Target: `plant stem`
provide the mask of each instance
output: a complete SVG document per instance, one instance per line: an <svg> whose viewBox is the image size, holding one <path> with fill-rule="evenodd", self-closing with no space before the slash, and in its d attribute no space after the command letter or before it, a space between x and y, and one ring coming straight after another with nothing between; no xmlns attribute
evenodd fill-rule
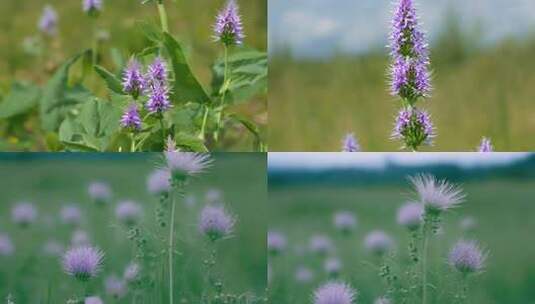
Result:
<svg viewBox="0 0 535 304"><path fill-rule="evenodd" d="M168 252L169 272L169 294L170 304L173 304L173 285L174 287L173 280L173 251L174 233L174 229L175 207L175 198L174 191L172 191L171 196L171 210L170 221L169 244Z"/></svg>
<svg viewBox="0 0 535 304"><path fill-rule="evenodd" d="M164 32L168 33L169 31L167 15L165 7L163 3L163 0L158 0L157 6L160 17L161 25L163 32Z"/></svg>
<svg viewBox="0 0 535 304"><path fill-rule="evenodd" d="M161 129L162 137L162 144L163 146L162 151L165 150L166 137L164 124L163 119L163 115L160 115L159 120Z"/></svg>
<svg viewBox="0 0 535 304"><path fill-rule="evenodd" d="M135 133L132 132L130 135L131 135L131 147L130 152L135 152L136 148L135 141Z"/></svg>
<svg viewBox="0 0 535 304"><path fill-rule="evenodd" d="M429 216L426 216L426 219L424 219L423 233L423 237L422 260L422 303L425 304L427 303L427 259L429 243Z"/></svg>
<svg viewBox="0 0 535 304"><path fill-rule="evenodd" d="M97 17L91 17L92 23L92 66L94 66L97 64L98 56L98 44L97 21Z"/></svg>
<svg viewBox="0 0 535 304"><path fill-rule="evenodd" d="M208 112L209 110L208 106L205 107L205 112L204 112L202 124L199 136L200 139L203 140L205 139L205 129L207 121Z"/></svg>
<svg viewBox="0 0 535 304"><path fill-rule="evenodd" d="M223 89L221 100L220 108L218 112L217 119L217 129L215 135L215 140L217 141L219 137L220 128L221 128L222 113L224 109L225 101L226 97L226 93L229 81L230 81L228 73L228 48L225 44L224 47L224 74L223 85L222 89Z"/></svg>

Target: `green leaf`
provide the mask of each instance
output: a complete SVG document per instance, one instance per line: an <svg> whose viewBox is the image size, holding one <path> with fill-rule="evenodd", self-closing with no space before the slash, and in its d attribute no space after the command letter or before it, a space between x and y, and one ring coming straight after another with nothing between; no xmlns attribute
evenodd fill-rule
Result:
<svg viewBox="0 0 535 304"><path fill-rule="evenodd" d="M119 49L115 48L111 48L110 52L110 56L113 63L116 71L120 71L124 68L125 64L125 59Z"/></svg>
<svg viewBox="0 0 535 304"><path fill-rule="evenodd" d="M40 115L42 128L47 131L53 131L57 130L69 111L80 101L82 100L70 98L67 96L68 86L67 85L70 67L80 58L82 54L78 54L67 61L59 68L44 87L40 105Z"/></svg>
<svg viewBox="0 0 535 304"><path fill-rule="evenodd" d="M41 93L40 88L35 85L25 83L15 82L12 86L9 95L6 96L2 102L0 102L0 119L4 119L23 114L29 111L34 108L38 104L39 98Z"/></svg>
<svg viewBox="0 0 535 304"><path fill-rule="evenodd" d="M118 94L125 95L123 92L123 87L121 81L113 74L104 68L104 67L96 65L94 68L95 70L99 75L106 83L109 89Z"/></svg>
<svg viewBox="0 0 535 304"><path fill-rule="evenodd" d="M258 94L267 92L268 72L268 63L267 54L253 49L239 49L228 56L228 64L230 83L226 83L226 102L236 104L248 101L253 97ZM213 72L212 89L215 94L219 94L222 90L224 74L224 64L223 59L219 59L212 68Z"/></svg>
<svg viewBox="0 0 535 304"><path fill-rule="evenodd" d="M236 121L241 124L254 136L255 140L255 150L263 152L267 150L266 146L265 145L262 140L259 128L258 127L255 123L251 121L246 118L236 114L231 114L230 113L229 118Z"/></svg>
<svg viewBox="0 0 535 304"><path fill-rule="evenodd" d="M178 147L189 150L195 152L207 152L209 151L205 145L203 140L200 139L196 136L190 134L184 133L178 133L177 135L176 133L174 138L176 143Z"/></svg>
<svg viewBox="0 0 535 304"><path fill-rule="evenodd" d="M181 45L171 36L167 33L163 33L163 43L166 50L171 59L172 67L175 76L173 90L173 100L174 100L180 103L194 102L199 103L210 103L210 98L205 91L192 72L187 62Z"/></svg>
<svg viewBox="0 0 535 304"><path fill-rule="evenodd" d="M156 24L150 23L146 21L138 21L137 23L136 21L136 26L140 29L146 38L151 41L159 44L162 40L163 39L162 35L162 31L160 29Z"/></svg>

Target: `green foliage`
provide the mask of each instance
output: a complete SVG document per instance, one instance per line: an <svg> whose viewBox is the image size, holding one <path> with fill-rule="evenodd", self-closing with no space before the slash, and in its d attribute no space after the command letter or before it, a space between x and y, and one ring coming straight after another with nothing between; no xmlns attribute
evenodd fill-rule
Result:
<svg viewBox="0 0 535 304"><path fill-rule="evenodd" d="M119 94L124 94L122 84L118 77L113 74L107 70L103 67L97 65L94 68L101 78L105 80L106 83L108 88L114 93Z"/></svg>
<svg viewBox="0 0 535 304"><path fill-rule="evenodd" d="M15 82L12 86L9 93L0 104L0 119L4 119L27 113L38 105L41 92L40 88L33 84L27 83Z"/></svg>

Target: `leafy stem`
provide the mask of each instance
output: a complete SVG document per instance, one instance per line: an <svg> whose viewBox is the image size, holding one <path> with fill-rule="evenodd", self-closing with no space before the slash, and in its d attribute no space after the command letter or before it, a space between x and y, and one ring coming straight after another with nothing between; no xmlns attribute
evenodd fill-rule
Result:
<svg viewBox="0 0 535 304"><path fill-rule="evenodd" d="M169 33L169 31L167 15L165 7L163 3L163 0L158 0L157 4L158 10L160 17L161 25L163 32Z"/></svg>
<svg viewBox="0 0 535 304"><path fill-rule="evenodd" d="M209 107L207 106L205 106L205 110L204 112L202 124L199 136L199 139L204 140L205 138L205 131L207 120L209 109Z"/></svg>
<svg viewBox="0 0 535 304"><path fill-rule="evenodd" d="M217 114L217 127L215 135L215 140L217 141L219 137L219 133L221 128L221 124L222 116L224 110L226 95L230 81L230 79L228 73L228 47L225 43L224 46L224 73L223 84L221 90L221 100L220 107Z"/></svg>

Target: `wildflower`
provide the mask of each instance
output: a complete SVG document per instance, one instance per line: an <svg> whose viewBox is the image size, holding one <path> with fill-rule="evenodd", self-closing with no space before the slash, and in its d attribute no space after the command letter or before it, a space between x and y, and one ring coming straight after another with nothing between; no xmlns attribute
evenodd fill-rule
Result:
<svg viewBox="0 0 535 304"><path fill-rule="evenodd" d="M94 296L90 296L92 297L86 297L84 303L85 304L102 304L104 303L100 297Z"/></svg>
<svg viewBox="0 0 535 304"><path fill-rule="evenodd" d="M149 98L146 105L147 110L152 114L156 114L160 115L169 109L171 105L169 98L169 92L168 88L164 85L158 84L152 84L149 93Z"/></svg>
<svg viewBox="0 0 535 304"><path fill-rule="evenodd" d="M286 248L287 244L287 242L286 238L282 233L275 231L270 231L268 232L267 241L267 247L270 254L275 255L281 254Z"/></svg>
<svg viewBox="0 0 535 304"><path fill-rule="evenodd" d="M342 142L342 152L360 152L360 146L358 142L353 133L348 133L344 138Z"/></svg>
<svg viewBox="0 0 535 304"><path fill-rule="evenodd" d="M327 274L331 276L338 276L340 273L342 266L342 265L341 261L337 258L331 257L332 258L327 258L324 263L324 269Z"/></svg>
<svg viewBox="0 0 535 304"><path fill-rule="evenodd" d="M365 248L373 254L381 256L393 249L394 243L391 237L384 232L379 230L371 231L365 238L364 243Z"/></svg>
<svg viewBox="0 0 535 304"><path fill-rule="evenodd" d="M356 300L357 292L353 289L347 284L342 282L336 282L332 281L324 284L314 291L313 300L314 298L314 304L353 304Z"/></svg>
<svg viewBox="0 0 535 304"><path fill-rule="evenodd" d="M350 212L344 211L340 211L342 212L337 212L334 216L334 224L336 228L340 231L344 233L348 233L353 231L356 227L357 223L357 220L355 216Z"/></svg>
<svg viewBox="0 0 535 304"><path fill-rule="evenodd" d="M148 67L147 72L147 81L152 84L167 85L168 79L168 70L167 65L165 61L162 57L158 56L154 60Z"/></svg>
<svg viewBox="0 0 535 304"><path fill-rule="evenodd" d="M71 245L74 247L78 247L89 246L90 242L90 238L86 231L81 230L77 230L75 231L74 231L71 237Z"/></svg>
<svg viewBox="0 0 535 304"><path fill-rule="evenodd" d="M88 188L88 193L92 200L93 199L97 204L102 205L107 203L111 200L112 194L112 193L111 189L109 185L103 182L101 182L95 181L90 184Z"/></svg>
<svg viewBox="0 0 535 304"><path fill-rule="evenodd" d="M105 283L105 289L107 294L116 299L119 299L125 296L127 292L127 289L126 282L115 275L111 275L106 278Z"/></svg>
<svg viewBox="0 0 535 304"><path fill-rule="evenodd" d="M38 214L37 210L33 204L25 202L23 202L15 205L12 209L11 216L14 223L19 225L25 227L35 222Z"/></svg>
<svg viewBox="0 0 535 304"><path fill-rule="evenodd" d="M13 244L9 235L0 233L0 256L10 256L15 252L15 248Z"/></svg>
<svg viewBox="0 0 535 304"><path fill-rule="evenodd" d="M235 218L226 211L223 206L206 205L201 211L198 225L199 231L213 241L219 240L224 237L228 237L233 231L234 226L236 221Z"/></svg>
<svg viewBox="0 0 535 304"><path fill-rule="evenodd" d="M210 204L212 204L221 203L223 199L223 194L221 190L212 188L212 189L207 190L205 194L205 203Z"/></svg>
<svg viewBox="0 0 535 304"><path fill-rule="evenodd" d="M295 280L299 283L307 283L313 280L314 276L314 274L308 267L300 266L296 269L295 276Z"/></svg>
<svg viewBox="0 0 535 304"><path fill-rule="evenodd" d="M409 202L404 205L398 209L397 216L397 220L398 224L407 228L410 230L415 230L419 228L422 222L423 218L423 214L424 210L423 209L422 204L414 202Z"/></svg>
<svg viewBox="0 0 535 304"><path fill-rule="evenodd" d="M215 40L220 41L226 46L237 45L241 45L245 36L242 23L241 18L239 14L239 8L235 0L229 0L225 8L221 10L217 16L216 21L214 28Z"/></svg>
<svg viewBox="0 0 535 304"><path fill-rule="evenodd" d="M75 226L79 225L81 221L81 212L79 208L77 206L73 205L62 206L60 213L61 218L64 224Z"/></svg>
<svg viewBox="0 0 535 304"><path fill-rule="evenodd" d="M431 89L428 67L429 63L429 55L428 46L425 40L425 35L419 28L418 20L412 0L399 0L398 5L395 10L392 22L392 27L390 35L390 52L393 62L391 68L391 91L392 95L398 95L412 103L419 97L427 97Z"/></svg>
<svg viewBox="0 0 535 304"><path fill-rule="evenodd" d="M120 123L122 127L128 129L132 131L138 131L141 129L141 125L142 123L137 104L135 103L131 103L127 108L121 118Z"/></svg>
<svg viewBox="0 0 535 304"><path fill-rule="evenodd" d="M115 214L118 220L124 224L128 226L134 225L138 223L141 218L143 214L143 210L139 204L133 201L128 200L126 201L119 202L115 210Z"/></svg>
<svg viewBox="0 0 535 304"><path fill-rule="evenodd" d="M481 141L481 143L477 150L480 152L493 152L494 150L494 148L492 144L490 139L486 137L483 137Z"/></svg>
<svg viewBox="0 0 535 304"><path fill-rule="evenodd" d="M462 218L459 225L462 230L466 232L472 231L476 229L477 227L477 221L474 217L470 216L468 216L463 218Z"/></svg>
<svg viewBox="0 0 535 304"><path fill-rule="evenodd" d="M45 34L49 36L55 36L57 33L58 17L57 13L52 6L48 5L47 4L44 8L44 9L38 24L39 29Z"/></svg>
<svg viewBox="0 0 535 304"><path fill-rule="evenodd" d="M139 264L132 262L126 268L124 272L123 277L126 282L133 282L137 280L139 276L140 268Z"/></svg>
<svg viewBox="0 0 535 304"><path fill-rule="evenodd" d="M46 242L43 247L43 251L46 255L54 257L60 256L64 253L65 249L63 245L57 241L52 239Z"/></svg>
<svg viewBox="0 0 535 304"><path fill-rule="evenodd" d="M488 254L482 250L477 242L475 241L459 240L454 246L451 250L449 256L449 264L459 271L464 274L468 274L478 272L480 272L485 266L486 259Z"/></svg>
<svg viewBox="0 0 535 304"><path fill-rule="evenodd" d="M401 110L398 115L392 135L392 138L402 140L406 147L415 150L422 144L428 145L432 145L432 141L435 136L434 127L431 121L430 115L425 111L409 107Z"/></svg>
<svg viewBox="0 0 535 304"><path fill-rule="evenodd" d="M104 253L95 247L83 246L70 249L64 255L62 261L64 271L70 275L81 281L86 281L95 277L100 271L103 263Z"/></svg>
<svg viewBox="0 0 535 304"><path fill-rule="evenodd" d="M156 195L164 195L168 193L171 189L171 174L169 170L163 169L156 169L148 176L147 183L147 188L150 193Z"/></svg>
<svg viewBox="0 0 535 304"><path fill-rule="evenodd" d="M142 73L140 63L136 59L132 58L129 63L127 67L123 73L123 91L131 96L136 99L143 93L146 88L145 80Z"/></svg>
<svg viewBox="0 0 535 304"><path fill-rule="evenodd" d="M172 175L173 179L180 180L184 180L186 177L195 175L203 172L211 165L212 161L209 154L198 153L188 152L165 152L167 167L170 171Z"/></svg>
<svg viewBox="0 0 535 304"><path fill-rule="evenodd" d="M409 178L419 197L420 202L424 204L426 212L437 213L447 210L456 206L463 202L465 196L462 191L462 189L455 185L449 183L445 180L439 180L431 175L419 175Z"/></svg>
<svg viewBox="0 0 535 304"><path fill-rule="evenodd" d="M92 16L97 16L98 14L102 9L102 0L83 0L83 11L89 15Z"/></svg>
<svg viewBox="0 0 535 304"><path fill-rule="evenodd" d="M331 239L324 235L319 234L311 237L309 243L309 247L312 252L317 254L324 255L325 255L330 252L334 249L333 243L332 243Z"/></svg>

